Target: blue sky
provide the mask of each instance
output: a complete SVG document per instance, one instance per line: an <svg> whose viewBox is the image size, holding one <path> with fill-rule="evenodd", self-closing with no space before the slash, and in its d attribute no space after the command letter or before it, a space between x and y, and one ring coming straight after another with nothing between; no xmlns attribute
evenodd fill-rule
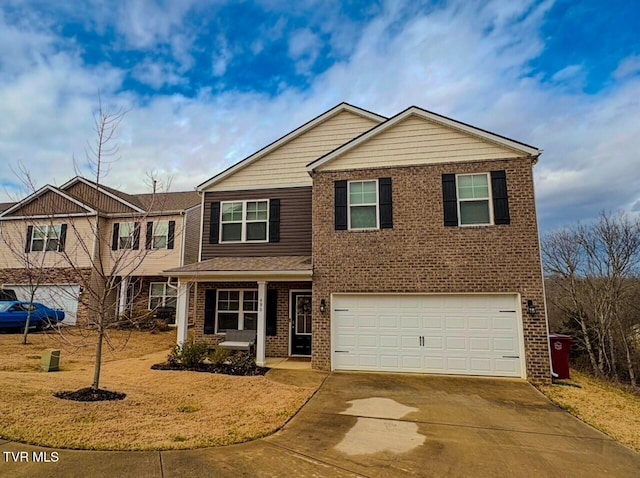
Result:
<svg viewBox="0 0 640 478"><path fill-rule="evenodd" d="M535 173L539 216L543 230L592 218L604 210L640 211L640 34L640 3L627 1L436 1L228 1L183 0L179 1L40 1L3 0L0 9L0 202L22 194L16 172L22 163L39 187L47 183L60 185L76 174L73 161L82 169L87 143L93 140L92 119L99 91L104 105L129 110L117 135L121 159L112 163L105 184L132 192L145 192L151 169L174 190L187 190L343 100L390 117L412 104L545 149Z"/></svg>

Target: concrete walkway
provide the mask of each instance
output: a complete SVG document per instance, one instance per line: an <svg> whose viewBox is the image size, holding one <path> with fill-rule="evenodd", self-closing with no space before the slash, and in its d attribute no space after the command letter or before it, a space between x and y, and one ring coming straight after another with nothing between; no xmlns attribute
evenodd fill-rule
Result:
<svg viewBox="0 0 640 478"><path fill-rule="evenodd" d="M235 446L184 451L146 452L95 452L47 449L0 441L0 477L141 477L336 476L392 477L396 476L501 477L559 476L584 478L592 476L637 477L640 469L640 456L554 406L525 381L406 375L334 373L328 377L317 394L281 431L267 438ZM33 463L33 452L44 453L35 457L51 461ZM25 456L28 461L12 463L13 457Z"/></svg>

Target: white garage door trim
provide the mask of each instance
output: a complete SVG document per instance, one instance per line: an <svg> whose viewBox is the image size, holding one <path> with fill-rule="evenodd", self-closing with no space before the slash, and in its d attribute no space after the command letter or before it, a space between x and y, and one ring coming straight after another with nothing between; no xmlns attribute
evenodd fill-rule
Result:
<svg viewBox="0 0 640 478"><path fill-rule="evenodd" d="M333 293L331 297L331 370L348 370L518 377L526 377L526 363L520 294L514 293L433 294L360 293ZM365 307L367 316L352 315L366 300L378 301L377 307ZM409 312L402 314L378 314L377 310L395 310L400 306ZM500 340L491 340L491 334L483 334L481 330L492 330L498 326ZM474 309L475 317L469 317L464 310ZM379 353L381 347L386 348L386 354ZM475 337L468 331L479 330ZM386 334L382 335L379 331L384 326ZM496 304L495 310L490 303L492 299ZM431 309L435 312L429 314L424 312ZM462 308L452 307L460 303ZM473 324L469 323L470 318L475 319ZM452 311L451 315L441 312ZM362 327L369 333L362 333ZM361 326L363 318L367 321ZM415 311L420 310L420 317Z"/></svg>
<svg viewBox="0 0 640 478"><path fill-rule="evenodd" d="M73 284L43 284L38 286L35 293L34 302L39 302L49 307L63 309L65 312L65 318L62 323L66 325L74 325L77 323L78 303L78 299L80 292L80 286ZM14 289L19 300L28 301L30 294L28 285L24 284L6 284L4 287L8 289Z"/></svg>

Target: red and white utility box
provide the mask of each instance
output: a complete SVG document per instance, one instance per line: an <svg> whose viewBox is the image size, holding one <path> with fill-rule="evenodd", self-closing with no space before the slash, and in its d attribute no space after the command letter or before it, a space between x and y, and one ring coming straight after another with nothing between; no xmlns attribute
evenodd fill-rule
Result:
<svg viewBox="0 0 640 478"><path fill-rule="evenodd" d="M549 334L552 367L555 374L553 378L564 379L570 379L570 354L572 338L571 336L559 334Z"/></svg>

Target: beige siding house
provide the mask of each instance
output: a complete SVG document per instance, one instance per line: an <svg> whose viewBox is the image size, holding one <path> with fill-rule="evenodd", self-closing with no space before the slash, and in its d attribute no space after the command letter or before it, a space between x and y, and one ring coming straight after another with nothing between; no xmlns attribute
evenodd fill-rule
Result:
<svg viewBox="0 0 640 478"><path fill-rule="evenodd" d="M258 364L264 364L267 357L307 357L317 369L454 374L527 378L533 381L550 381L551 374L532 170L541 153L539 149L413 106L388 119L344 102L200 185L203 215L198 262L164 271L178 280L178 342L186 340L188 323L192 323L196 337L215 347L231 329L256 330Z"/></svg>
<svg viewBox="0 0 640 478"><path fill-rule="evenodd" d="M15 289L20 300L28 300L33 292L35 300L65 310L67 324L88 323L99 302L112 305L114 317L149 318L157 307L175 308L176 290L161 273L164 269L182 266L195 259L185 254L185 231L200 230L200 198L197 192L186 192L131 195L115 189L96 184L82 177L76 177L60 187L46 186L17 203L4 205L0 214L0 283L2 287ZM105 298L95 294L99 276L109 277L103 286Z"/></svg>

